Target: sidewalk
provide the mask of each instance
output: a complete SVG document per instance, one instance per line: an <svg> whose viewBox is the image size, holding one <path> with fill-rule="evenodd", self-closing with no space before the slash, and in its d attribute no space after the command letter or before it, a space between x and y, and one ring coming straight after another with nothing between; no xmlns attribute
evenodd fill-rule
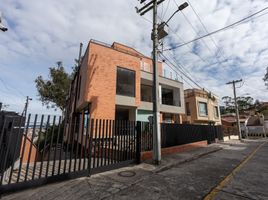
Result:
<svg viewBox="0 0 268 200"><path fill-rule="evenodd" d="M1 197L4 199L46 199L46 200L53 199L103 199L107 198L116 199L117 194L121 192L125 193L129 190L135 193L134 188L146 183L146 187L150 187L150 182L157 178L163 172L172 170L174 167L179 166L190 161L199 160L203 160L198 158L205 157L214 153L221 152L222 149L236 149L237 155L234 164L229 166L234 167L238 162L238 161L248 154L257 144L249 145L246 143L242 143L229 141L228 144L213 144L207 147L200 148L181 153L174 154L163 157L160 166L151 165L151 161L137 165L135 165L94 175L90 177L86 177L72 180L48 185L37 188L27 190ZM125 199L124 196L120 195L120 198ZM224 154L224 158L228 156ZM238 148L242 151L237 151Z"/></svg>

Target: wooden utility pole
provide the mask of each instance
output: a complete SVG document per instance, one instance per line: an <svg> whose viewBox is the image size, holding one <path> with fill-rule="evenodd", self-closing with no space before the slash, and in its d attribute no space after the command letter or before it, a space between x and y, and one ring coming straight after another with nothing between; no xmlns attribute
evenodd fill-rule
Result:
<svg viewBox="0 0 268 200"><path fill-rule="evenodd" d="M242 82L242 79L238 80L234 80L227 83L225 84L232 84L233 86L234 99L235 103L236 117L237 125L239 136L239 140L243 139L242 138L241 134L241 130L239 116L239 112L237 103L236 90L236 83Z"/></svg>

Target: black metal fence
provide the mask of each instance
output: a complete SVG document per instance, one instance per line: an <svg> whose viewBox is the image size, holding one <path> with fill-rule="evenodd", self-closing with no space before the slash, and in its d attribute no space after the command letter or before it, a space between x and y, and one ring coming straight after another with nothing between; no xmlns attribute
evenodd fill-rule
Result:
<svg viewBox="0 0 268 200"><path fill-rule="evenodd" d="M6 119L3 123L2 130L0 130L0 194L6 192L40 185L52 182L76 177L87 176L91 174L127 165L136 161L140 161L140 151L152 150L153 142L153 131L152 124L145 122L121 121L98 119L90 119L88 114L79 114L71 118L68 122L64 120L59 116L33 115L29 114L25 122L25 117ZM221 135L220 127L195 125L169 124L162 124L161 129L162 147L167 147L200 141L205 140L212 142Z"/></svg>
<svg viewBox="0 0 268 200"><path fill-rule="evenodd" d="M222 126L204 125L181 124L161 123L161 146L162 148L180 145L196 142L207 140L206 141L210 144L216 141L216 139L223 140ZM153 146L153 129L152 124L146 122L142 122L141 147L141 151L148 151L152 150Z"/></svg>
<svg viewBox="0 0 268 200"><path fill-rule="evenodd" d="M60 180L83 176L87 176L91 174L126 165L135 161L136 157L136 132L135 130L136 122L126 121L120 121L97 119L90 119L88 115L77 115L68 123L64 121L58 116L33 115L29 114L26 124L21 123L19 127L15 127L13 123L8 130L2 128L0 138L0 161L1 165L0 174L0 194L9 191L17 190ZM14 153L10 157L10 152ZM18 129L15 133L15 129Z"/></svg>

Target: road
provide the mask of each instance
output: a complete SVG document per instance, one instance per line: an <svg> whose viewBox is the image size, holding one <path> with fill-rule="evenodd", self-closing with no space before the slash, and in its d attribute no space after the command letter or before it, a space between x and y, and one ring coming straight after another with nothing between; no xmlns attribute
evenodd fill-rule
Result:
<svg viewBox="0 0 268 200"><path fill-rule="evenodd" d="M218 144L222 149L213 153L207 154L191 161L178 164L164 170L155 171L153 167L149 165L144 165L125 168L110 172L93 176L88 178L84 178L53 184L34 189L24 191L3 197L3 199L67 199L123 199L127 200L132 199L211 199L268 199L268 192L267 188L268 182L268 143L265 141L258 141L255 140L242 143L232 141L231 143ZM180 153L180 156L185 156L190 154L189 153Z"/></svg>

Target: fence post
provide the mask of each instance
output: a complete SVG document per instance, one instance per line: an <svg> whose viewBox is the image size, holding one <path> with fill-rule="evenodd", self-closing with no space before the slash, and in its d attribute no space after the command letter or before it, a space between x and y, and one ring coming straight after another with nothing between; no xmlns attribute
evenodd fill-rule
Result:
<svg viewBox="0 0 268 200"><path fill-rule="evenodd" d="M141 160L141 136L142 128L141 128L142 126L141 121L137 121L136 128L136 134L137 132L136 141L136 163L139 164L140 164Z"/></svg>

